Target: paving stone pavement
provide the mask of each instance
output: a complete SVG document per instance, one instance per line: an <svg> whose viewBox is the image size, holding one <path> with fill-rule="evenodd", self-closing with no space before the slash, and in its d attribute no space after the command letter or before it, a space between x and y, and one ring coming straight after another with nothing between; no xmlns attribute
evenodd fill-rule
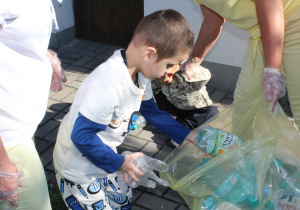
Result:
<svg viewBox="0 0 300 210"><path fill-rule="evenodd" d="M35 134L36 147L41 159L45 170L48 183L57 187L52 159L52 154L59 126L62 119L68 111L76 93L81 83L95 67L102 63L113 54L115 50L122 47L116 46L106 44L80 40L76 39L69 44L58 49L54 49L57 53L62 62L62 66L65 70L68 80L64 85L63 91L55 92L50 91L47 111L43 120L40 124ZM125 150L134 151L140 151L152 157L162 160L174 149L170 139L149 125L130 132L123 144L117 149L119 153ZM168 187L157 186L155 189L148 189L143 187L139 187L133 190L133 203L132 210L151 209L184 210L189 209L179 194ZM233 100L233 94L225 92L221 90L215 90L208 87L208 91L211 98L218 106L220 110L231 104Z"/></svg>

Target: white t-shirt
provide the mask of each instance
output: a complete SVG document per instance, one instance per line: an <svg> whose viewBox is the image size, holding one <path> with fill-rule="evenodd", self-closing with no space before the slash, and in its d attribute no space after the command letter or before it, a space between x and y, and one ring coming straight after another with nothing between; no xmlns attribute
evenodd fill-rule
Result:
<svg viewBox="0 0 300 210"><path fill-rule="evenodd" d="M75 182L87 182L99 177L100 174L104 176L108 175L105 171L94 165L85 157L77 149L70 138L74 124L79 112L90 120L99 124L108 125L105 131L102 131L97 134L105 144L109 146L116 152L116 147L120 145L130 130L130 126L133 124L131 120L133 116L139 111L142 100L148 100L152 98L151 81L144 77L142 73L138 73L138 78L139 88L134 84L131 78L121 55L120 50L117 50L107 61L99 66L84 80L79 89L69 112L62 121L60 126L54 152L54 164L59 173L64 177Z"/></svg>
<svg viewBox="0 0 300 210"><path fill-rule="evenodd" d="M51 0L0 0L0 97L0 135L5 146L11 146L19 144L26 140L31 139L38 125L44 116L47 105L52 71L52 67L46 56L48 46L52 28L52 21L54 17L53 8Z"/></svg>

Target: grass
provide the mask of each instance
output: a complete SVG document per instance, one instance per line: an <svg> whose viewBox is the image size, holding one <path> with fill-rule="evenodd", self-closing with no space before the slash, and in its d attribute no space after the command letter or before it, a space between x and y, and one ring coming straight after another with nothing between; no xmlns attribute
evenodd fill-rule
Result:
<svg viewBox="0 0 300 210"><path fill-rule="evenodd" d="M57 186L52 186L54 185L50 184L48 186L50 198L51 205L53 210L67 210L67 208L63 200L60 192Z"/></svg>

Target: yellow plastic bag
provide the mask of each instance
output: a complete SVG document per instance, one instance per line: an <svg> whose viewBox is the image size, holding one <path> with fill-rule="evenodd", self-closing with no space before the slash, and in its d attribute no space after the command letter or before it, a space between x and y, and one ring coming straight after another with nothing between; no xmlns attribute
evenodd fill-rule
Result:
<svg viewBox="0 0 300 210"><path fill-rule="evenodd" d="M241 138L243 142L222 154L215 157L210 156L202 152L195 146L189 143L185 143L173 151L165 160L170 169L167 173L160 173L160 177L168 181L170 187L181 195L184 199L189 207L194 210L205 209L299 209L300 205L300 136L290 122L281 107L277 103L277 112L272 115L268 112L269 107L269 103L264 99L263 94L252 93L244 97L254 99L249 104L249 100L238 100L226 108L215 117L197 129L208 125L236 135Z"/></svg>

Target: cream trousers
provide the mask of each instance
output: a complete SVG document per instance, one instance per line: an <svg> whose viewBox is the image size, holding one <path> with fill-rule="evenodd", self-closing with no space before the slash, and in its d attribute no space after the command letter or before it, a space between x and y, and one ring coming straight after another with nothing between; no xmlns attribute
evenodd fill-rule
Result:
<svg viewBox="0 0 300 210"><path fill-rule="evenodd" d="M32 139L28 139L27 141L22 144L15 146L5 148L9 156L15 156L20 157L24 160L25 164L24 169L24 173L27 178L29 178L29 185L25 187L19 187L19 204L16 210L52 210L51 206L49 196L47 183L44 170L38 154ZM0 210L4 210L5 206L0 204Z"/></svg>

